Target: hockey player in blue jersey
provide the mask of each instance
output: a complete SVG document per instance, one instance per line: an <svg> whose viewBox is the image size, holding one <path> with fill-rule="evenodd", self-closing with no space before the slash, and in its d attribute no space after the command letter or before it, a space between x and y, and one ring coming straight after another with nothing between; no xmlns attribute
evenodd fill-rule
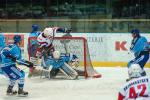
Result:
<svg viewBox="0 0 150 100"><path fill-rule="evenodd" d="M33 64L23 59L22 59L20 46L22 40L20 35L15 35L13 39L14 39L14 43L7 46L1 51L2 59L2 61L1 68L4 73L9 79L9 84L7 90L7 94L10 95L14 95L18 93L19 96L27 96L28 94L28 92L26 92L23 90L24 86L25 72L16 67L16 61L19 65L20 64L24 65L28 67L33 67ZM18 82L18 92L13 90L13 88L16 82Z"/></svg>
<svg viewBox="0 0 150 100"><path fill-rule="evenodd" d="M32 25L32 30L30 34L29 32L29 37L28 39L29 41L27 41L31 43L29 43L28 43L27 47L28 47L28 51L29 59L34 65L37 65L37 59L35 57L36 49L38 46L38 44L36 38L37 38L41 32L37 30L39 30L39 25L35 24ZM30 37L30 40L32 36L34 38L36 39L33 39L32 40L32 41L29 40ZM28 45L30 44L30 46ZM31 51L33 52L30 52Z"/></svg>
<svg viewBox="0 0 150 100"><path fill-rule="evenodd" d="M5 46L5 38L3 34L1 32L0 35L0 42L1 40L0 45L0 52Z"/></svg>
<svg viewBox="0 0 150 100"><path fill-rule="evenodd" d="M0 53L1 51L5 46L5 38L3 34L1 32L0 35L0 42L1 40L0 45ZM0 74L2 74L2 70L0 68ZM0 64L1 62L2 58L1 60L1 54L0 57Z"/></svg>
<svg viewBox="0 0 150 100"><path fill-rule="evenodd" d="M39 37L37 36L41 33L37 30L39 30L39 26L37 24L33 24L32 26L32 30L30 34L29 32L29 37Z"/></svg>
<svg viewBox="0 0 150 100"><path fill-rule="evenodd" d="M140 35L140 31L137 29L133 29L131 32L133 38L131 44L130 51L134 53L135 58L128 63L128 68L129 68L131 64L139 64L140 66L143 70L142 76L145 76L146 74L145 70L144 72L144 67L147 62L149 58L149 45L147 39L143 36Z"/></svg>

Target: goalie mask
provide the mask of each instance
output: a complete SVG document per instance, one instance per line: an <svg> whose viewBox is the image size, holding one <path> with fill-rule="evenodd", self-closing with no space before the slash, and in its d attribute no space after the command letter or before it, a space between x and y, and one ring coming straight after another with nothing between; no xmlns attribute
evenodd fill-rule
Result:
<svg viewBox="0 0 150 100"><path fill-rule="evenodd" d="M52 38L53 36L53 29L51 28L45 28L43 32L45 37L48 38Z"/></svg>
<svg viewBox="0 0 150 100"><path fill-rule="evenodd" d="M131 64L131 65L128 70L129 77L132 78L137 78L143 76L141 74L143 71L140 66L139 64Z"/></svg>
<svg viewBox="0 0 150 100"><path fill-rule="evenodd" d="M54 51L53 54L53 58L55 59L59 59L60 57L60 52L58 51Z"/></svg>

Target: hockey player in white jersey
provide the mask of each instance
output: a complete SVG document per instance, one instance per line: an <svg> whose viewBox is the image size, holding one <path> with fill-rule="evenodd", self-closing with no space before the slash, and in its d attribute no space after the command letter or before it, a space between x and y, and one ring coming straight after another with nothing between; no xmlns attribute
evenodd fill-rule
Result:
<svg viewBox="0 0 150 100"><path fill-rule="evenodd" d="M56 33L59 32L67 33L71 31L70 29L58 27L47 27L49 28L45 28L43 32L37 37L37 39L39 46L37 50L36 56L39 57L41 57L43 53L45 53L49 55L50 54L54 51L53 42L54 38Z"/></svg>
<svg viewBox="0 0 150 100"><path fill-rule="evenodd" d="M39 46L36 48L36 52L35 56L31 57L33 59L30 59L32 63L39 62L36 60L44 56L45 58L48 54L49 55L54 51L53 42L54 38L56 33L59 32L67 33L71 31L70 29L58 27L47 27L49 28L45 28L44 31L39 34L37 38L37 42ZM31 52L33 51L28 51ZM30 54L32 53L28 53ZM28 55L30 56L32 55Z"/></svg>
<svg viewBox="0 0 150 100"><path fill-rule="evenodd" d="M37 49L36 56L35 60L36 59L38 58L39 59L47 59L48 56L52 56L53 51L55 50L53 46L53 41L56 33L58 32L67 33L71 32L71 29L64 28L60 27L47 27L49 28L45 28L43 32L41 33L40 34L37 38L38 43L39 45ZM33 71L33 69L30 69L31 74ZM34 59L33 60L34 62Z"/></svg>
<svg viewBox="0 0 150 100"><path fill-rule="evenodd" d="M0 44L0 52L1 52L2 49L4 48L6 43L5 44L5 39L4 34L0 33L0 42L1 40ZM0 53L0 55L0 64L2 60L1 55ZM3 73L1 69L0 67L0 74L4 74Z"/></svg>
<svg viewBox="0 0 150 100"><path fill-rule="evenodd" d="M118 96L118 100L150 100L150 78L146 77L148 76L143 76L141 75L143 71L141 67L139 66L141 65L135 64L131 64L131 65L128 70L128 73L131 80L126 83L121 89L119 92Z"/></svg>

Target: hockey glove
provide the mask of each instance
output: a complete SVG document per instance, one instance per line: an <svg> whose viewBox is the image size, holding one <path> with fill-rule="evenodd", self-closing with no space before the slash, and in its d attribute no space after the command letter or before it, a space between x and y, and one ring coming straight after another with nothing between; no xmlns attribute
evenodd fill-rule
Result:
<svg viewBox="0 0 150 100"><path fill-rule="evenodd" d="M33 68L33 63L28 61L25 61L25 63L23 65L27 66L29 68Z"/></svg>
<svg viewBox="0 0 150 100"><path fill-rule="evenodd" d="M5 49L3 51L3 55L5 55L5 57L9 58L13 61L16 62L16 57L10 54L9 50Z"/></svg>
<svg viewBox="0 0 150 100"><path fill-rule="evenodd" d="M9 58L13 61L16 62L16 57L10 54L8 54L5 56Z"/></svg>
<svg viewBox="0 0 150 100"><path fill-rule="evenodd" d="M65 33L69 33L73 30L71 28L69 29L65 28Z"/></svg>

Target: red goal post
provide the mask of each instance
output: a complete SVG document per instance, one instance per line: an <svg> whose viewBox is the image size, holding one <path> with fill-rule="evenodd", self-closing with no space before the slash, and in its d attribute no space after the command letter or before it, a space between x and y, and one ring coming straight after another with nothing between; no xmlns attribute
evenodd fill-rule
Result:
<svg viewBox="0 0 150 100"><path fill-rule="evenodd" d="M81 71L85 73L83 75L86 77L84 78L90 77L97 78L101 77L101 74L97 73L94 69L90 58L90 54L89 52L87 40L83 37L55 37L53 41L54 48L62 53L69 53L77 55L77 56L79 59L79 67L76 68L77 70L81 72ZM36 37L29 37L28 40L28 49L29 59L32 53L33 55L35 51L33 52L31 49L33 40L36 43L37 42Z"/></svg>

